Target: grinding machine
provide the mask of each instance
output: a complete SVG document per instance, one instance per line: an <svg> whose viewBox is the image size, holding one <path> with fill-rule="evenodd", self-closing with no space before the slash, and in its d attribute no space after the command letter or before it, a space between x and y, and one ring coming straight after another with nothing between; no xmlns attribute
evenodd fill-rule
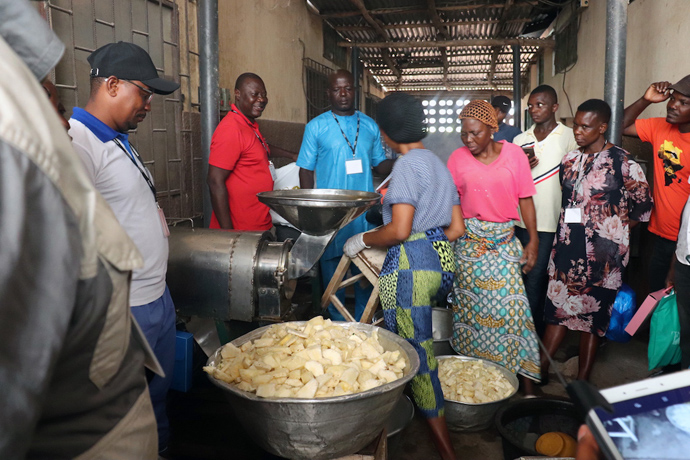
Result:
<svg viewBox="0 0 690 460"><path fill-rule="evenodd" d="M258 194L258 199L302 232L296 241L277 242L270 232L259 232L173 227L169 241L170 250L167 280L175 305L180 315L208 318L224 321L282 321L290 312L291 298L297 278L307 274L320 258L326 247L340 229L359 216L380 200L379 193L344 190L314 189L274 190Z"/></svg>

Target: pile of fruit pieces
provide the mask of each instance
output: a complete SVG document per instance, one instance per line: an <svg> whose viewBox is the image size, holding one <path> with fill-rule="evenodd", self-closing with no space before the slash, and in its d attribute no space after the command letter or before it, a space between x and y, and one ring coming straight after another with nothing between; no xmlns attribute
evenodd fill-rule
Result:
<svg viewBox="0 0 690 460"><path fill-rule="evenodd" d="M385 351L379 342L377 328L370 336L354 328L338 325L319 316L305 323L282 323L271 326L260 338L246 342L239 347L228 343L221 350L221 361L214 366L207 366L203 369L215 378L234 385L241 390L254 393L258 396L266 398L315 398L341 396L364 391L392 382L402 377L407 361L400 351Z"/></svg>

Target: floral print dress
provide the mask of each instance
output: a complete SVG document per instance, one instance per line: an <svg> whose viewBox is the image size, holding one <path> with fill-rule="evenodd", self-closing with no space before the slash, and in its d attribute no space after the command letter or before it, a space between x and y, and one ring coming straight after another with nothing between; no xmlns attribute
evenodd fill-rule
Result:
<svg viewBox="0 0 690 460"><path fill-rule="evenodd" d="M613 304L629 259L629 220L649 221L653 204L648 183L641 168L624 149L615 146L595 154L585 154L575 150L565 155L561 163L562 207L555 240L548 267L549 277L545 314L547 323L566 326L570 330L587 332L603 336L607 330ZM565 223L566 208L580 208L580 223Z"/></svg>

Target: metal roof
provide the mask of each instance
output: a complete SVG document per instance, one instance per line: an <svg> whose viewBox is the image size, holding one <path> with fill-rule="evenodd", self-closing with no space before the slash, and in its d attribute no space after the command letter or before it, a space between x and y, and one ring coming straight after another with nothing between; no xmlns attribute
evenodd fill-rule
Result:
<svg viewBox="0 0 690 460"><path fill-rule="evenodd" d="M363 64L386 91L395 90L412 91L418 93L461 90L479 95L491 92L511 92L513 87L513 45L520 45L520 67L523 77L541 49L554 47L553 38L539 38L562 7L572 0L306 0L314 12L335 29L341 39L337 44L349 48L358 47Z"/></svg>

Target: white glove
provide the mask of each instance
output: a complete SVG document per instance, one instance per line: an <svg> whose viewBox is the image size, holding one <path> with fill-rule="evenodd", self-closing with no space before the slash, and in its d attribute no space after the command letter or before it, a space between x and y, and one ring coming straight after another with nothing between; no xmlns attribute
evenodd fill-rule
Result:
<svg viewBox="0 0 690 460"><path fill-rule="evenodd" d="M370 247L364 243L363 238L364 233L359 233L349 238L346 242L343 248L344 254L353 259L360 251Z"/></svg>

